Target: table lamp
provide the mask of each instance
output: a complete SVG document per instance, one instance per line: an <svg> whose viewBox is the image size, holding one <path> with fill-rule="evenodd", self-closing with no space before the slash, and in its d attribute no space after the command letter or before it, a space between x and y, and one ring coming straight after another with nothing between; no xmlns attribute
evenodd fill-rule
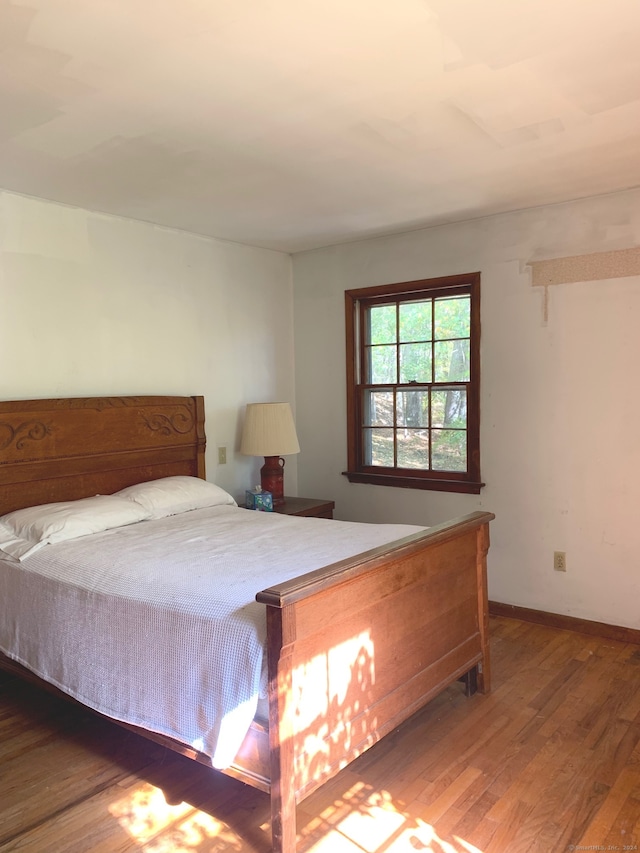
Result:
<svg viewBox="0 0 640 853"><path fill-rule="evenodd" d="M261 469L261 489L272 493L274 506L282 505L284 501L283 472L285 462L282 456L301 452L297 437L290 404L285 402L272 403L253 403L247 404L240 451L246 455L265 456L265 463Z"/></svg>

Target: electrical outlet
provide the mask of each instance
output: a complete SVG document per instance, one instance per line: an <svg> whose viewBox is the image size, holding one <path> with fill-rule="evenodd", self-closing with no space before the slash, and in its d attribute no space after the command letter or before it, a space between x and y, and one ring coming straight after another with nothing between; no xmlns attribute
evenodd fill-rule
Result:
<svg viewBox="0 0 640 853"><path fill-rule="evenodd" d="M554 551L554 570L562 572L567 572L566 557L566 552L562 551Z"/></svg>
<svg viewBox="0 0 640 853"><path fill-rule="evenodd" d="M227 450L226 446L218 446L218 464L223 465L227 463Z"/></svg>

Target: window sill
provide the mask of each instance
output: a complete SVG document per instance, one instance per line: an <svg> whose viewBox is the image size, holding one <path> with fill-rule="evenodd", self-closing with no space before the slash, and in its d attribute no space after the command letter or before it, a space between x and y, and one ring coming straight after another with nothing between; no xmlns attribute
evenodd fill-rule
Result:
<svg viewBox="0 0 640 853"><path fill-rule="evenodd" d="M410 477L393 474L387 474L343 471L343 475L352 483L359 483L425 490L472 494L478 494L485 483L460 480L432 479L420 477Z"/></svg>

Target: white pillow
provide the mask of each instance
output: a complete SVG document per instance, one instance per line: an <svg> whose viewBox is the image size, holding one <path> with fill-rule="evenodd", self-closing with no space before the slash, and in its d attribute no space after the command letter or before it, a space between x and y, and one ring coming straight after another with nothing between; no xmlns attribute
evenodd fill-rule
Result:
<svg viewBox="0 0 640 853"><path fill-rule="evenodd" d="M196 477L178 475L145 482L125 488L116 494L121 497L125 497L140 504L148 513L150 519L157 519L201 508L222 505L237 505L233 497L217 485Z"/></svg>
<svg viewBox="0 0 640 853"><path fill-rule="evenodd" d="M47 504L17 510L0 518L0 552L16 559L22 560L45 545L68 540L145 520L149 516L142 506L115 496L96 496L74 501Z"/></svg>

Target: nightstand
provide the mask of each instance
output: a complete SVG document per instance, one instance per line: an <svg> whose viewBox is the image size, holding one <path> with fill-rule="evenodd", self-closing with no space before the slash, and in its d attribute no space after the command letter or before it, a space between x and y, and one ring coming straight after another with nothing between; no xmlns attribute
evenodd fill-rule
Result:
<svg viewBox="0 0 640 853"><path fill-rule="evenodd" d="M274 507L273 511L281 514L332 519L335 502L320 499L293 497L289 497L285 496L285 502L278 507Z"/></svg>

